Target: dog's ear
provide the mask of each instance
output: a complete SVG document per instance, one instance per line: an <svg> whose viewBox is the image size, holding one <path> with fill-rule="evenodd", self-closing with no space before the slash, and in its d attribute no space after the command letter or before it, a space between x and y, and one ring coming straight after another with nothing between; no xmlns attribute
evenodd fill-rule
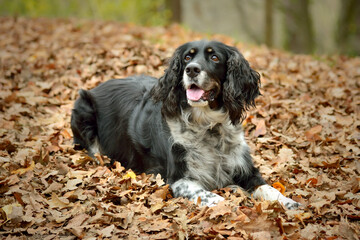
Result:
<svg viewBox="0 0 360 240"><path fill-rule="evenodd" d="M180 112L181 97L181 93L183 93L181 81L183 76L183 63L182 58L183 46L178 48L170 59L168 68L165 70L165 74L161 77L156 85L152 88L151 93L152 97L155 102L162 102L162 112L165 116L172 117L177 116Z"/></svg>
<svg viewBox="0 0 360 240"><path fill-rule="evenodd" d="M229 47L228 51L227 72L226 80L223 85L223 100L225 108L229 111L229 115L232 123L235 125L244 120L246 116L246 110L250 109L250 107L255 107L255 98L260 94L259 90L260 84L260 74L251 68L248 62L239 51L235 48Z"/></svg>

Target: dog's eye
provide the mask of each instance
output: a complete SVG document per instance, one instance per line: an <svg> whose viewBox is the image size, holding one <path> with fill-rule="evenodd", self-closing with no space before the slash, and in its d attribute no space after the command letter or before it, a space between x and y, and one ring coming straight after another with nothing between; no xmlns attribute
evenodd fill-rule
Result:
<svg viewBox="0 0 360 240"><path fill-rule="evenodd" d="M215 62L219 62L219 60L218 56L214 55L212 55L211 58L211 60Z"/></svg>
<svg viewBox="0 0 360 240"><path fill-rule="evenodd" d="M190 55L186 55L184 58L185 61L187 62L191 60L191 56Z"/></svg>

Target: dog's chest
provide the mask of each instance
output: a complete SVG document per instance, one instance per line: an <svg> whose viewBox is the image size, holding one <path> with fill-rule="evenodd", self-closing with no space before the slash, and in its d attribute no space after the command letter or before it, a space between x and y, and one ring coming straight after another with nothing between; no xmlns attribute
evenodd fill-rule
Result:
<svg viewBox="0 0 360 240"><path fill-rule="evenodd" d="M187 165L187 171L185 176L196 180L203 185L206 189L211 190L215 188L221 188L231 184L235 172L245 168L247 164L242 158L243 152L247 146L243 136L242 130L231 125L224 125L218 124L211 128L199 126L200 125L187 125L183 122L177 121L179 122L169 122L169 125L174 143L181 144L186 150L185 160Z"/></svg>

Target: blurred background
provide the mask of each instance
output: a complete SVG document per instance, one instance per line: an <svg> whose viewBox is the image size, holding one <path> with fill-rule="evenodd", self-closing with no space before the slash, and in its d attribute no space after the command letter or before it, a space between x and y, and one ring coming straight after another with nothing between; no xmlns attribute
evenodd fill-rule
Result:
<svg viewBox="0 0 360 240"><path fill-rule="evenodd" d="M216 33L229 35L239 41L251 44L262 45L283 49L297 53L312 54L344 54L352 56L360 55L360 0L225 0L221 1L217 0L0 0L0 15L5 16L18 16L39 17L93 19L110 20L133 23L148 26L158 25L163 26L176 23L193 30L209 34Z"/></svg>

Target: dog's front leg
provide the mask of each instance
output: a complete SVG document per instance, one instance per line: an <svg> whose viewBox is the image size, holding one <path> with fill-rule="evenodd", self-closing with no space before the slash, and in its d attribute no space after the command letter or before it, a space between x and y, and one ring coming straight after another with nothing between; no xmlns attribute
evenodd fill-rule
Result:
<svg viewBox="0 0 360 240"><path fill-rule="evenodd" d="M171 185L171 188L175 197L185 197L189 199L194 201L196 203L198 202L200 197L201 205L205 206L205 205L210 207L215 205L219 202L224 200L224 198L216 194L206 190L201 186L198 182L187 179L180 179Z"/></svg>
<svg viewBox="0 0 360 240"><path fill-rule="evenodd" d="M265 182L257 168L253 167L246 177L241 174L235 175L234 182L243 189L245 189L249 194L253 194L254 198L261 200L278 201L288 209L296 209L301 206L301 204L291 199L284 196L276 189L272 187Z"/></svg>

